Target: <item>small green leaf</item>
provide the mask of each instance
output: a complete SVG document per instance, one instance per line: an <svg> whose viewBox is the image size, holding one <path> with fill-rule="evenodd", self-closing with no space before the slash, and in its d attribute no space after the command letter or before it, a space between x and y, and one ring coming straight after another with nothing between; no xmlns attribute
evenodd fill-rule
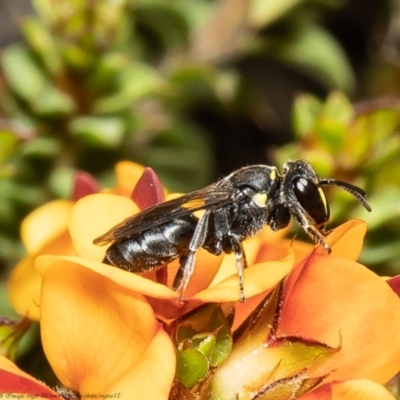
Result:
<svg viewBox="0 0 400 400"><path fill-rule="evenodd" d="M117 147L121 142L124 136L125 128L122 119L115 117L102 117L89 116L85 117L79 117L74 119L70 125L71 133L84 142L94 145L108 148L111 147Z"/></svg>
<svg viewBox="0 0 400 400"><path fill-rule="evenodd" d="M77 171L72 168L68 167L64 167L62 168L58 168L53 170L50 175L49 180L49 185L52 191L57 198L69 199L71 194L75 175Z"/></svg>
<svg viewBox="0 0 400 400"><path fill-rule="evenodd" d="M353 116L353 107L345 95L339 92L333 92L324 105L315 127L317 137L324 146L324 148L332 152L332 154L336 154L342 149L343 145L347 139L348 135L349 126Z"/></svg>
<svg viewBox="0 0 400 400"><path fill-rule="evenodd" d="M24 34L25 38L34 52L36 52L47 69L52 75L56 75L60 73L62 69L62 60L53 41L52 37L48 30L37 20L29 17L28 17L23 20L22 27L22 31Z"/></svg>
<svg viewBox="0 0 400 400"><path fill-rule="evenodd" d="M44 76L32 59L27 49L21 45L14 45L7 48L2 54L0 61L2 67L7 81L13 91L23 99L29 102L34 102L42 89L45 86L46 80Z"/></svg>
<svg viewBox="0 0 400 400"><path fill-rule="evenodd" d="M61 145L57 138L45 136L42 136L26 142L22 145L21 150L21 154L23 157L46 158L50 158L54 157L59 154L61 149Z"/></svg>
<svg viewBox="0 0 400 400"><path fill-rule="evenodd" d="M0 130L0 163L4 162L12 155L16 148L17 144L18 141L16 136L13 132L2 130Z"/></svg>
<svg viewBox="0 0 400 400"><path fill-rule="evenodd" d="M94 104L94 112L102 114L106 113L106 114L119 112L131 107L136 102L146 97L156 94L165 88L165 83L154 69L145 64L138 63L133 65L128 69L120 73L118 79L118 85L119 89L116 93L106 97L101 98Z"/></svg>
<svg viewBox="0 0 400 400"><path fill-rule="evenodd" d="M336 89L351 93L354 89L355 85L355 80L351 66L342 48L331 34L319 27L315 25L308 24L301 27L289 39L282 42L280 48L274 48L279 57L287 62L294 63L302 67L311 73L322 82Z"/></svg>
<svg viewBox="0 0 400 400"><path fill-rule="evenodd" d="M251 6L249 15L249 19L250 23L253 27L258 28L264 27L270 24L281 17L290 10L298 4L302 2L302 0L251 0Z"/></svg>
<svg viewBox="0 0 400 400"><path fill-rule="evenodd" d="M67 115L73 112L75 108L75 104L71 97L57 88L48 84L43 87L43 88L38 95L35 101L32 105L32 109L39 115L48 117L57 116Z"/></svg>
<svg viewBox="0 0 400 400"><path fill-rule="evenodd" d="M307 94L299 96L295 101L294 108L294 127L296 135L301 138L311 134L316 120L320 114L322 110L322 105L321 101L314 96Z"/></svg>
<svg viewBox="0 0 400 400"><path fill-rule="evenodd" d="M177 355L176 378L181 383L188 388L192 387L201 379L205 378L208 372L209 365L207 359L202 352L192 348L189 348L182 351L178 351Z"/></svg>
<svg viewBox="0 0 400 400"><path fill-rule="evenodd" d="M211 358L215 347L216 342L216 338L214 334L206 333L202 333L197 335L194 335L190 342L190 347L196 349L202 353L207 359L208 361Z"/></svg>

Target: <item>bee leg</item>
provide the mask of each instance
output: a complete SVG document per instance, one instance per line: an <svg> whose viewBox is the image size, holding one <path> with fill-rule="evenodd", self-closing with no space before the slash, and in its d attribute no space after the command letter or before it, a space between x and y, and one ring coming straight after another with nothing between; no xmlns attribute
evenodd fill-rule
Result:
<svg viewBox="0 0 400 400"><path fill-rule="evenodd" d="M318 244L326 250L328 254L331 252L329 245L325 242L323 233L314 225L312 223L303 213L293 211L293 213L296 219L299 224L303 229L308 236L314 241L314 243Z"/></svg>
<svg viewBox="0 0 400 400"><path fill-rule="evenodd" d="M229 238L231 250L233 251L235 255L238 275L239 279L240 297L240 302L245 302L246 300L244 289L244 279L243 272L247 267L247 263L245 253L241 241L232 236Z"/></svg>
<svg viewBox="0 0 400 400"><path fill-rule="evenodd" d="M194 270L196 260L196 256L198 249L202 247L205 241L207 233L209 217L211 213L211 210L207 210L198 222L189 246L189 253L180 257L180 266L174 280L172 288L179 293L179 301L182 302L184 298L184 293L186 289Z"/></svg>
<svg viewBox="0 0 400 400"><path fill-rule="evenodd" d="M189 282L192 274L193 273L196 260L196 252L191 252L187 255L181 256L179 260L180 260L180 266L174 279L173 286L172 285L173 290L179 292L179 302L184 302L184 293Z"/></svg>

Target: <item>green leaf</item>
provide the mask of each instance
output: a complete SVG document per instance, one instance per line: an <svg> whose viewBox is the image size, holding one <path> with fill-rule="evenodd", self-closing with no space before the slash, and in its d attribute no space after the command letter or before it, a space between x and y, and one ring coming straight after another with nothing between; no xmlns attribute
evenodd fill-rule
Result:
<svg viewBox="0 0 400 400"><path fill-rule="evenodd" d="M214 350L216 341L216 338L214 334L204 333L200 333L202 334L194 335L190 342L190 347L196 349L202 353L207 359L208 360L210 360Z"/></svg>
<svg viewBox="0 0 400 400"><path fill-rule="evenodd" d="M228 356L232 349L233 342L229 324L221 308L213 304L202 307L184 318L179 323L176 330L176 341L178 345L187 348L194 348L202 352L209 362L211 367L215 367L222 363Z"/></svg>
<svg viewBox="0 0 400 400"><path fill-rule="evenodd" d="M29 102L34 102L45 85L46 79L38 67L33 61L27 49L21 45L14 45L7 48L2 54L0 61L2 67L7 81L13 91L23 99Z"/></svg>
<svg viewBox="0 0 400 400"><path fill-rule="evenodd" d="M16 148L18 141L16 136L13 132L2 130L0 130L0 163L2 163L6 161L13 153L16 149Z"/></svg>
<svg viewBox="0 0 400 400"><path fill-rule="evenodd" d="M75 104L71 97L57 88L48 84L43 87L43 88L38 95L35 101L32 105L32 108L34 112L42 116L48 117L57 116L67 115L73 112L75 108Z"/></svg>
<svg viewBox="0 0 400 400"><path fill-rule="evenodd" d="M300 96L296 98L294 106L294 111L293 122L296 135L301 138L309 135L312 131L316 120L320 114L322 109L322 102L314 96L307 94Z"/></svg>
<svg viewBox="0 0 400 400"><path fill-rule="evenodd" d="M57 198L70 199L72 191L73 182L76 174L76 170L72 168L68 167L64 167L62 168L58 168L53 170L50 175L49 180L49 186L52 191Z"/></svg>
<svg viewBox="0 0 400 400"><path fill-rule="evenodd" d="M93 145L108 148L113 148L120 145L125 133L125 127L122 119L118 117L104 117L88 116L86 117L79 117L74 119L69 126L71 133L84 142Z"/></svg>
<svg viewBox="0 0 400 400"><path fill-rule="evenodd" d="M342 48L331 34L317 26L309 24L301 27L288 40L282 41L280 48L274 47L274 56L278 55L283 60L300 66L322 82L336 89L342 90L348 93L354 92L355 80L351 66Z"/></svg>
<svg viewBox="0 0 400 400"><path fill-rule="evenodd" d="M32 0L31 2L36 12L46 25L52 25L55 21L57 17L57 14L54 9L56 5L52 0Z"/></svg>
<svg viewBox="0 0 400 400"><path fill-rule="evenodd" d="M161 92L165 87L165 82L154 69L145 64L137 63L120 73L118 79L118 85L119 89L116 93L106 97L101 98L94 104L94 112L102 114L116 113L128 109L136 102L144 98Z"/></svg>
<svg viewBox="0 0 400 400"><path fill-rule="evenodd" d="M59 53L55 45L52 37L48 30L37 20L29 17L28 17L23 20L22 27L22 31L27 41L34 52L38 55L48 71L53 75L56 75L60 73L62 69L62 61Z"/></svg>
<svg viewBox="0 0 400 400"><path fill-rule="evenodd" d="M188 388L192 387L200 380L207 376L209 366L206 357L199 351L193 348L189 348L182 351L178 351L177 355L176 378L181 383Z"/></svg>
<svg viewBox="0 0 400 400"><path fill-rule="evenodd" d="M46 158L51 158L56 156L60 153L61 149L61 145L57 138L49 137L45 136L41 136L26 142L25 142L21 148L21 154L23 157Z"/></svg>
<svg viewBox="0 0 400 400"><path fill-rule="evenodd" d="M298 4L302 2L302 0L251 0L250 3L250 10L249 17L250 25L256 28L264 27L270 24L280 18Z"/></svg>
<svg viewBox="0 0 400 400"><path fill-rule="evenodd" d="M315 126L316 136L323 144L324 148L332 152L332 154L337 154L342 148L348 136L349 125L353 117L353 107L344 94L337 92L333 92L324 105Z"/></svg>

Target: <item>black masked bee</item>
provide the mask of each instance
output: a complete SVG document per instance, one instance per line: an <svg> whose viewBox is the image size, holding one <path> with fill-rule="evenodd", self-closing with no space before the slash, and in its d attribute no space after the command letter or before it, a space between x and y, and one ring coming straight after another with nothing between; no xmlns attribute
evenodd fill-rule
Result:
<svg viewBox="0 0 400 400"><path fill-rule="evenodd" d="M181 301L195 267L197 251L202 247L213 254L235 253L239 280L240 300L245 301L243 270L247 267L242 241L256 234L267 224L275 231L285 228L289 224L291 215L310 237L329 252L331 248L324 242L324 228L330 217L329 205L322 186L336 185L349 192L370 212L372 207L367 203L365 192L358 187L344 181L333 179L320 179L309 163L302 160L286 161L281 175L274 166L255 165L242 168L213 184L204 188L153 206L123 221L106 233L94 240L94 243L102 245L112 243L107 250L104 262L130 272L139 273L153 270L179 258L180 267L174 280L173 289L179 292ZM205 211L201 217L197 218L194 213L200 210Z"/></svg>

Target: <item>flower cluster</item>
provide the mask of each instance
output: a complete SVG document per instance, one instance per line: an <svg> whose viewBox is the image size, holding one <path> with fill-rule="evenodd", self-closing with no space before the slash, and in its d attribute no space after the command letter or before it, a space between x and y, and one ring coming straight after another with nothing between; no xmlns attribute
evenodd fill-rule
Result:
<svg viewBox="0 0 400 400"><path fill-rule="evenodd" d="M16 268L9 285L11 300L20 314L39 320L44 351L53 370L62 384L82 397L100 398L112 395L116 398L164 400L192 399L229 400L341 399L394 399L382 385L400 370L400 302L396 283L391 285L357 262L366 230L365 223L355 219L333 230L325 239L333 250L329 255L318 246L285 239L283 233L273 234L267 229L244 244L249 267L244 273L246 302L241 304L235 261L233 255L213 256L203 249L199 251L196 267L185 294L186 300L182 304L170 286L179 264L174 262L167 266L163 280L155 273L136 275L102 263L106 248L92 244L94 239L127 217L163 199L164 193L154 174L135 165L125 163L118 166L119 186L113 190L81 196L77 201L51 203L29 216L22 227L23 238L29 254ZM62 395L53 391L20 370L4 356L0 361L0 393L25 393L45 397ZM41 223L40 236L34 227ZM128 187L134 182L133 193Z"/></svg>

